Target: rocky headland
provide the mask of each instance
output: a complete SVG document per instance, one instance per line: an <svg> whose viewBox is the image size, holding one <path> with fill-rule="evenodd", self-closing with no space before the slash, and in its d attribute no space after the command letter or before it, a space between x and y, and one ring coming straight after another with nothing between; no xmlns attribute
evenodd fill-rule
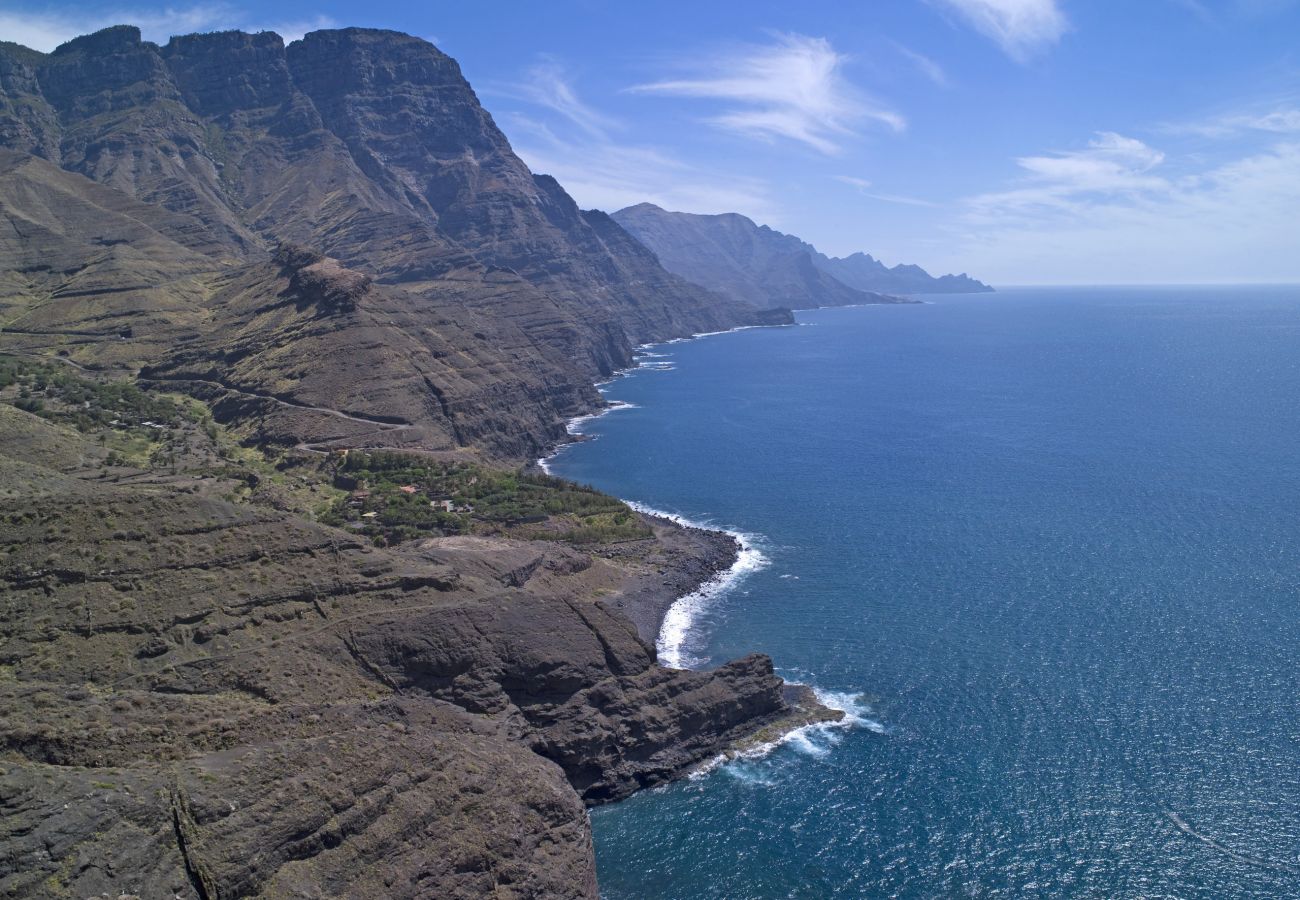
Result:
<svg viewBox="0 0 1300 900"><path fill-rule="evenodd" d="M790 322L788 310L757 310L675 276L608 215L580 210L556 182L523 166L450 57L409 35L359 29L316 32L287 47L274 33L190 35L156 46L127 25L79 38L46 55L0 41L0 668L0 887L8 897L597 897L586 808L677 777L765 732L832 715L786 687L759 654L706 671L667 670L656 661L652 638L667 605L733 563L731 538L640 515L613 498L530 471L525 464L568 438L564 422L602 404L593 382L631 364L635 345L746 325Z"/></svg>

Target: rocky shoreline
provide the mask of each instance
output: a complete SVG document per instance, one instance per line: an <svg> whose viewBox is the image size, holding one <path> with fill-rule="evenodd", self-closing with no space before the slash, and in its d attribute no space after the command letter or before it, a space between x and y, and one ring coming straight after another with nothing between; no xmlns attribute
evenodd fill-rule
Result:
<svg viewBox="0 0 1300 900"><path fill-rule="evenodd" d="M736 538L725 532L680 524L665 517L642 513L641 518L654 530L655 538L665 550L663 562L651 571L630 577L620 596L613 604L635 627L641 639L654 645L667 612L677 600L697 590L703 585L726 572L735 564L741 548ZM621 549L615 548L607 554L616 559Z"/></svg>
<svg viewBox="0 0 1300 900"><path fill-rule="evenodd" d="M755 654L704 672L658 666L650 637L667 607L733 564L737 548L731 536L650 518L651 538L589 546L488 535L432 537L385 548L293 512L316 495L311 483L210 473L205 453L176 459L177 474L104 468L98 440L0 403L0 491L11 509L0 541L0 847L0 891L15 897L326 895L472 898L512 885L503 897L597 897L590 827L584 809L684 776L710 760L828 714L795 703L767 657Z"/></svg>

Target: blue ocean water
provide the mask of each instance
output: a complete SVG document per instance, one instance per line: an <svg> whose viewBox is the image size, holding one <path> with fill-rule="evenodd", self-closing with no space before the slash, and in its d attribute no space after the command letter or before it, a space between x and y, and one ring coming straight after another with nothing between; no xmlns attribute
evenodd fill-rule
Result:
<svg viewBox="0 0 1300 900"><path fill-rule="evenodd" d="M1300 289L1268 288L1012 289L993 295L927 298L933 303L801 312L798 327L744 331L652 348L651 365L607 386L608 396L634 405L581 426L598 439L564 449L553 470L639 502L749 533L769 563L693 614L681 652L707 663L759 650L772 654L780 673L832 693L854 711L854 727L804 733L768 754L592 812L601 882L605 898L948 897L1298 897L1300 884Z"/></svg>

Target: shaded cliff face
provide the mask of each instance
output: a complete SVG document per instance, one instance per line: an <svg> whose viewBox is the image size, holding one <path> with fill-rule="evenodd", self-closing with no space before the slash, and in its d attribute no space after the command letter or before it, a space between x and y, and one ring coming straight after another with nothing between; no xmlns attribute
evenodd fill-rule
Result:
<svg viewBox="0 0 1300 900"><path fill-rule="evenodd" d="M863 252L842 259L828 257L800 239L759 225L739 214L701 215L666 211L646 202L614 213L613 218L655 254L665 267L693 281L757 305L785 305L800 308L889 301L892 294L986 291L992 289L964 275L933 278L918 266L902 265L888 268Z"/></svg>
<svg viewBox="0 0 1300 900"><path fill-rule="evenodd" d="M25 349L64 349L84 364L179 368L162 348L179 346L187 372L201 367L195 355L206 346L209 375L219 375L234 281L243 296L279 290L275 266L259 267L281 242L302 244L373 280L371 311L381 309L412 350L382 354L408 369L410 418L429 408L437 426L426 429L431 449L474 445L514 458L534 456L563 434L562 420L600 402L589 382L629 364L635 344L746 324L786 321L782 313L763 315L672 276L609 219L580 212L554 179L533 175L517 158L451 59L423 41L396 33L354 29L315 33L287 50L277 34L222 33L174 38L165 48L141 41L137 28L121 26L71 41L47 55L0 43L0 148L38 158L120 195L95 194L91 205L123 211L158 234L146 247L122 226L113 246L130 246L136 268L116 264L94 294L77 286L73 264L34 273L32 261L56 251L78 263L97 258L94 216L83 214L92 190L7 159L35 180L57 184L63 199L38 210L37 229L26 227L30 212L0 197L0 213L21 224L5 245L0 299L13 314L6 332L27 333ZM383 365L357 366L347 378L284 379L268 389L291 404L352 408L387 392ZM312 358L341 360L378 340L362 312L313 332ZM316 440L319 430L298 433L277 429L276 439ZM267 342L289 339L280 322L261 337ZM285 369L292 369L293 347L276 352ZM66 250L69 219L81 250ZM294 395L309 380L311 394ZM74 293L91 300L62 302Z"/></svg>
<svg viewBox="0 0 1300 900"><path fill-rule="evenodd" d="M736 213L712 216L668 212L650 204L642 204L615 212L612 218L650 249L667 268L688 279L751 305L807 308L888 302L891 298L849 287L815 266L812 248L797 239L766 228Z"/></svg>
<svg viewBox="0 0 1300 900"><path fill-rule="evenodd" d="M310 97L330 131L344 142L364 171L482 261L517 272L567 309L582 308L581 327L593 333L587 342L599 345L617 328L635 344L669 334L681 336L748 317L749 313L664 271L653 258L631 250L622 230L599 221L596 228L552 177L531 174L478 101L455 61L422 40L389 32L349 29L312 33L289 47L288 56L295 83ZM627 364L626 348L610 348L613 358L594 360L600 366Z"/></svg>

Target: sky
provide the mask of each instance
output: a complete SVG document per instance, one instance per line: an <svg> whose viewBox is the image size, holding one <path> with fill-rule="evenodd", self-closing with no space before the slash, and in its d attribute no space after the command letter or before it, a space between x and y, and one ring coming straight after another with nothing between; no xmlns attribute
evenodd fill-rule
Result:
<svg viewBox="0 0 1300 900"><path fill-rule="evenodd" d="M289 41L316 29L354 25L398 29L427 39L456 58L488 110L532 169L555 175L582 206L610 211L642 201L689 213L738 212L809 241L831 256L866 251L888 263L918 263L934 273L965 272L996 285L1300 282L1300 0L805 0L704 0L637 3L555 0L548 2L281 2L271 12L252 2L23 3L0 0L0 37L46 51L75 35L124 21L140 25L146 38L163 43L172 34L235 28L277 31Z"/></svg>

